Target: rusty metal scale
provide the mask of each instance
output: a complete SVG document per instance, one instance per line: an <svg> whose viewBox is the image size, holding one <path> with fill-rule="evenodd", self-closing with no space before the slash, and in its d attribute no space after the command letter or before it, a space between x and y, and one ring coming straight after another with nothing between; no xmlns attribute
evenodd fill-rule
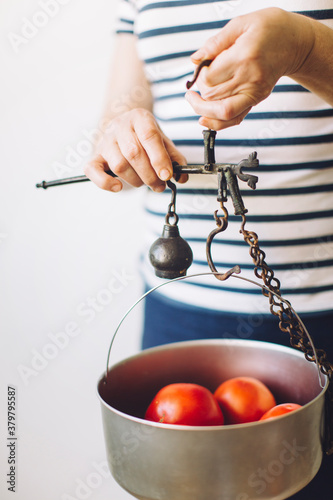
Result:
<svg viewBox="0 0 333 500"><path fill-rule="evenodd" d="M215 352L220 352L221 361L225 356L225 350L232 348L243 364L247 364L246 359L256 351L268 356L285 356L286 362L281 362L285 371L287 364L299 363L299 354L303 353L305 360L316 364L321 381L319 390L312 395L314 401L307 401L319 426L322 418L325 422L321 439L316 439L317 454L323 452L330 456L333 452L333 366L327 359L325 351L316 348L304 325L290 303L281 296L280 283L267 263L265 253L261 250L258 235L246 229L246 210L241 196L238 181L246 182L250 188L255 189L259 178L248 171L256 168L259 164L256 151L236 164L216 163L214 151L216 132L212 130L204 130L204 160L202 164L183 165L173 164L175 180L182 174L217 175L217 201L223 214L218 216L218 208L213 215L216 225L206 239L206 257L212 276L221 281L237 277L261 287L263 295L267 297L270 311L277 319L281 331L289 335L292 349L275 345L265 346L266 342L244 341L216 341L212 344L207 341L183 342L164 347L151 349L110 368L109 361L113 341L124 319L134 306L162 284L143 295L124 316L113 335L107 359L107 367L98 384L98 391L102 405L103 421L110 468L116 480L133 495L142 500L187 500L194 498L192 488L180 490L182 485L190 480L195 481L198 500L205 499L205 482L209 476L208 470L201 480L193 476L190 468L185 468L183 477L173 479L178 488L177 494L170 483L161 482L153 475L164 474L158 467L158 460L148 463L156 469L151 471L151 485L145 486L143 479L147 474L145 462L148 454L157 452L156 440L161 439L161 445L167 448L174 437L169 425L146 423L138 415L126 409L128 405L118 394L118 385L125 391L130 387L130 377L134 376L135 366L141 370L152 365L157 372L165 357L170 365L169 355L177 357L185 364L190 362L188 357L198 357L200 352L208 352L213 358ZM166 183L171 190L171 200L167 211L162 235L152 244L149 255L156 275L167 280L164 284L184 279L192 262L192 251L189 245L180 235L176 210L177 187L171 180ZM235 215L240 216L240 233L249 247L249 253L254 265L254 276L260 283L239 276L241 270L238 265L222 274L217 270L212 259L211 248L216 235L226 230L228 226L228 212L226 205L229 195L231 198ZM132 433L135 426L136 432L147 432L147 437L139 444L143 448L129 457L121 451L124 447L118 432ZM193 429L193 436L176 426L180 442L184 445L199 443L208 452L205 446L214 446L211 433ZM223 492L218 481L211 492L211 500L250 500L249 491L238 491L232 483ZM282 474L278 487L274 484L256 498L280 500L294 493L286 475ZM86 175L36 184L39 188L89 181ZM295 469L294 474L306 475L299 483L304 485L311 480L319 466L317 461L312 469ZM216 441L228 442L231 429L216 428ZM187 83L187 89L192 86L202 67L209 65L211 61L204 61L197 69L192 81ZM283 427L283 419L281 425L270 424L272 432L288 432L288 427ZM251 427L239 431L239 436L246 431L254 441L258 436ZM321 410L316 409L314 405L321 397L325 403ZM295 428L302 424L302 408ZM296 415L284 416L295 422ZM171 474L176 474L177 467L171 466ZM221 473L223 481L232 481ZM301 351L295 356L287 351ZM177 443L173 443L173 454L177 449ZM159 377L163 379L164 375L159 373ZM116 176L110 170L109 175ZM137 380L142 380L142 373Z"/></svg>

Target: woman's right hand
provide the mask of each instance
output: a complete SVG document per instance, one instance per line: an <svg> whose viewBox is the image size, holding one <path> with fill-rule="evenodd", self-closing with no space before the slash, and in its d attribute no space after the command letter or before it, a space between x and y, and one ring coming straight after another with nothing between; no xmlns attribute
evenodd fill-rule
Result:
<svg viewBox="0 0 333 500"><path fill-rule="evenodd" d="M160 192L164 191L167 182L173 175L172 161L182 165L186 165L186 160L173 143L161 130L152 113L144 108L136 108L112 119L106 128L102 138L97 147L95 156L87 165L84 170L87 177L102 189L115 192L119 192L123 188L122 180L131 186L138 187L144 184L150 187L153 191ZM110 169L118 178L112 177L105 172ZM183 174L178 182L186 182L187 176Z"/></svg>
<svg viewBox="0 0 333 500"><path fill-rule="evenodd" d="M283 76L288 76L296 80L304 73L303 67L310 55L315 43L315 27L321 28L320 24L305 16L274 7L269 7L231 19L215 36L208 39L201 49L192 55L192 60L196 65L205 60L212 60L212 63L201 71L197 84L200 95L193 91L187 93L186 97L197 114L202 116L199 122L202 126L218 131L239 124L253 107L268 97L279 79ZM310 82L314 78L310 76Z"/></svg>

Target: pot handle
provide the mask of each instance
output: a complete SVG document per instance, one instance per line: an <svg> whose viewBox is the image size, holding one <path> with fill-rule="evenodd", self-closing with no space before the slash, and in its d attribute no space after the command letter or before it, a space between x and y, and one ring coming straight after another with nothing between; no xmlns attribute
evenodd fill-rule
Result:
<svg viewBox="0 0 333 500"><path fill-rule="evenodd" d="M225 273L215 272L207 272L178 277L173 279L164 281L146 292L130 307L121 319L111 339L107 357L106 374L108 373L110 361L111 352L115 338L123 322L135 307L150 294L162 287L172 283L190 278L195 278L195 277L212 275L218 277L224 276L224 279L234 278L243 280L261 288L262 290L270 293L278 297L280 301L288 305L297 320L304 330L313 350L318 371L319 384L322 389L326 387L322 382L320 366L313 341L309 333L301 319L291 305L290 302L283 298L278 294L270 289L266 286L253 280L240 276L239 277L240 270L239 266L236 266Z"/></svg>
<svg viewBox="0 0 333 500"><path fill-rule="evenodd" d="M243 280L261 288L263 292L268 292L274 295L283 303L288 306L302 328L313 350L315 363L317 367L318 373L319 386L323 389L326 387L326 383L322 384L322 375L326 376L329 382L325 397L326 410L325 421L325 437L323 445L324 450L327 455L333 454L333 381L328 374L322 373L316 350L312 339L309 333L301 319L289 302L276 292L265 285L239 275L240 271L239 265L224 273L214 272L209 272L201 273L178 277L173 279L164 281L146 292L128 309L118 324L111 339L107 357L106 372L103 383L107 383L110 360L111 352L115 338L122 324L126 318L137 305L150 294L158 289L171 283L195 277L212 275L223 281L226 279L233 278Z"/></svg>

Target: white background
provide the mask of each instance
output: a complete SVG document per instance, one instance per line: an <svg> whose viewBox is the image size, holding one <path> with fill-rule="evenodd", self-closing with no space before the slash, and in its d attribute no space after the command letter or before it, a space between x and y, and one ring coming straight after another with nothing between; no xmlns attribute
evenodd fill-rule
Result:
<svg viewBox="0 0 333 500"><path fill-rule="evenodd" d="M53 5L52 15L42 8L43 0L2 0L0 4L1 98L0 267L0 359L0 499L33 500L111 499L124 500L132 498L117 485L104 468L106 459L99 403L96 388L98 379L105 369L107 352L112 334L123 314L142 293L141 282L137 271L140 235L140 190L119 194L105 193L89 183L38 190L35 182L82 174L84 165L91 155L91 131L98 129L105 96L112 49L116 0L49 0ZM6 475L9 470L7 441L7 384L17 388L16 494L9 492ZM129 316L119 334L112 354L113 362L138 351L142 313L139 307Z"/></svg>

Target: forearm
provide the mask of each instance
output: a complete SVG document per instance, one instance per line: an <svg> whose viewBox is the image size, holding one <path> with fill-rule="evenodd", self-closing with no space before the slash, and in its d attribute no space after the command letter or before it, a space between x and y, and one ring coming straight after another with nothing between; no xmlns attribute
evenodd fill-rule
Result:
<svg viewBox="0 0 333 500"><path fill-rule="evenodd" d="M290 75L293 79L306 88L319 96L333 107L333 30L318 21L306 17L306 22L308 29L312 31L313 42L311 50L304 62L295 73ZM292 14L296 16L298 14Z"/></svg>
<svg viewBox="0 0 333 500"><path fill-rule="evenodd" d="M136 40L133 35L123 34L118 34L115 40L115 48L111 67L106 99L102 116L102 128L105 130L112 119L135 108L142 108L152 111L152 97L150 85L145 76L142 63L138 56L136 48Z"/></svg>

